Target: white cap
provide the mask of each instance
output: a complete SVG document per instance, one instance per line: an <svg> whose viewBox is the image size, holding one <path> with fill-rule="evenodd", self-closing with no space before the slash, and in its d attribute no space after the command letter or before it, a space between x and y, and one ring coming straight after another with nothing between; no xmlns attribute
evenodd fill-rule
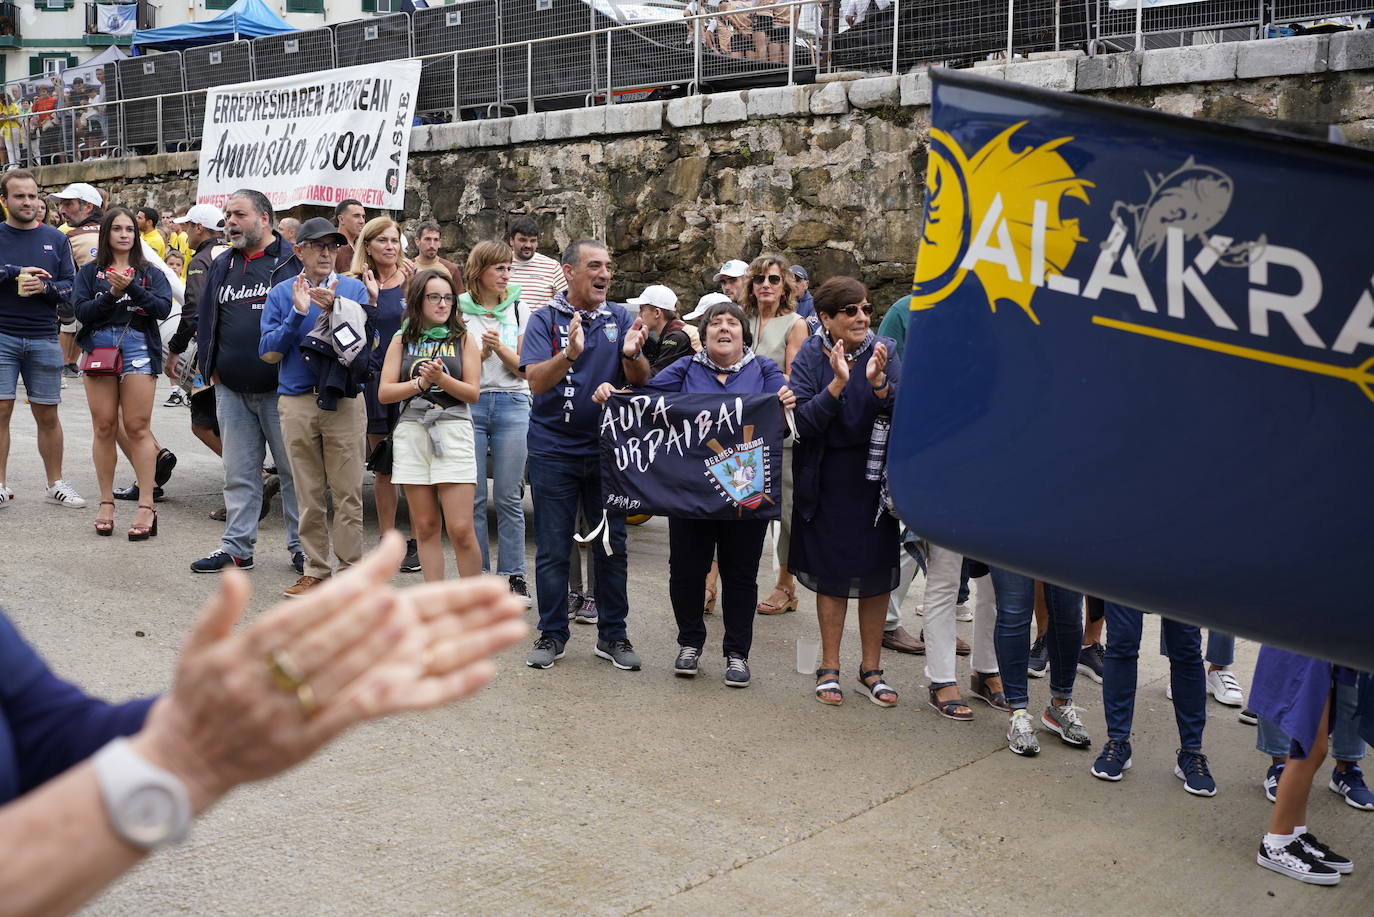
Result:
<svg viewBox="0 0 1374 917"><path fill-rule="evenodd" d="M221 231L224 226L224 218L223 213L219 208L209 204L196 204L190 208L185 216L173 218L173 222L177 224L195 223L214 231Z"/></svg>
<svg viewBox="0 0 1374 917"><path fill-rule="evenodd" d="M732 298L722 293L714 292L703 295L692 312L683 317L684 321L691 321L701 318L709 308L717 304L733 302Z"/></svg>
<svg viewBox="0 0 1374 917"><path fill-rule="evenodd" d="M747 263L741 260L733 259L724 263L714 277L713 281L718 282L727 277L735 278L742 277L748 273L749 267Z"/></svg>
<svg viewBox="0 0 1374 917"><path fill-rule="evenodd" d="M625 302L629 305L635 305L639 306L648 305L668 311L677 311L677 296L668 286L654 284L646 287L639 297L631 298Z"/></svg>
<svg viewBox="0 0 1374 917"><path fill-rule="evenodd" d="M72 199L81 200L98 208L103 206L103 199L99 191L90 184L77 182L70 184L60 192L54 194L55 198L67 200Z"/></svg>

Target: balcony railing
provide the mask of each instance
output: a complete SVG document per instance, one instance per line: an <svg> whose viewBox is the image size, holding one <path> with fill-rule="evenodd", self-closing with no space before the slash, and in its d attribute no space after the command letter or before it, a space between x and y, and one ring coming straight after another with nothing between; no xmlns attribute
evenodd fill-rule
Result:
<svg viewBox="0 0 1374 917"><path fill-rule="evenodd" d="M21 24L20 11L13 2L1 2L0 7L0 47L7 47L18 46L21 35Z"/></svg>

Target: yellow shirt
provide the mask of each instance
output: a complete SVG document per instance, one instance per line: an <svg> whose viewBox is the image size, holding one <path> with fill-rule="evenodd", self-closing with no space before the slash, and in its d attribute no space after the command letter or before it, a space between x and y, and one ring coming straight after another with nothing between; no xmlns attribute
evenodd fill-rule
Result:
<svg viewBox="0 0 1374 917"><path fill-rule="evenodd" d="M166 244L161 235L155 228L144 234L141 237L155 252L159 257L165 260L166 250Z"/></svg>

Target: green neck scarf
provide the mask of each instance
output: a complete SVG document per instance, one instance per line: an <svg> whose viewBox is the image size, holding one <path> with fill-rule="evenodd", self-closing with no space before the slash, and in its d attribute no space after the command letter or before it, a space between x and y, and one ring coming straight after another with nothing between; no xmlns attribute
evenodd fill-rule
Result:
<svg viewBox="0 0 1374 917"><path fill-rule="evenodd" d="M499 318L503 318L504 313L520 298L521 289L518 284L511 283L507 285L506 295L495 309L489 309L475 300L469 291L460 295L459 300L460 311L466 314Z"/></svg>

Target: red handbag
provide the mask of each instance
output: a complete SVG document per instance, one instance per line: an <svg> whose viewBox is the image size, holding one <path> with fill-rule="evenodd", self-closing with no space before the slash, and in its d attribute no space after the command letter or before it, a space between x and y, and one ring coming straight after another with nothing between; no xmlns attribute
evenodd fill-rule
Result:
<svg viewBox="0 0 1374 917"><path fill-rule="evenodd" d="M117 376L121 373L123 365L122 344L123 339L128 330L129 326L125 325L116 345L94 348L90 351L83 354L80 368L83 373L94 376Z"/></svg>

